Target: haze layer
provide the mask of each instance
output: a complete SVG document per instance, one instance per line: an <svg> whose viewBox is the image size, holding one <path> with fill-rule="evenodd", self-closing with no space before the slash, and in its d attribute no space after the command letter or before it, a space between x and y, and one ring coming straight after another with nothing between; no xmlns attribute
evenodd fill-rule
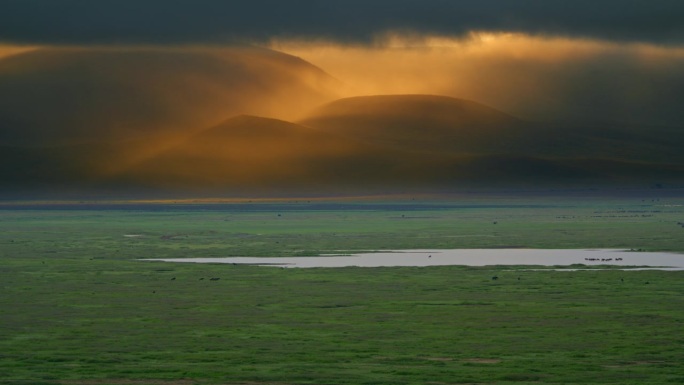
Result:
<svg viewBox="0 0 684 385"><path fill-rule="evenodd" d="M679 119L679 67L671 67L683 58L680 50L645 46L613 47L631 65L614 66L625 71L597 82L599 90L585 87L601 77L585 75L589 68L605 62L607 43L572 41L560 42L514 35L471 35L464 41L421 40L422 48L407 46L408 39L390 39L378 50L311 43L277 43L303 55L319 60L338 72L339 80L305 60L274 50L247 46L217 47L4 47L0 62L0 183L4 193L40 191L122 192L131 191L212 194L296 194L375 191L438 190L471 187L679 186L684 182L684 131ZM635 57L648 74L670 68L646 85L636 86ZM607 100L626 89L635 91L633 99L623 94L620 103L599 103L574 105L570 103L578 99ZM458 90L509 106L511 110L501 110L455 94ZM613 119L623 109L643 105L640 118ZM627 88L612 90L604 84L630 78ZM377 95L338 97L384 90L395 91ZM625 124L619 121L643 121L654 116L655 123ZM436 65L439 51L448 63ZM429 94L436 89L451 96ZM347 66L332 65L335 57ZM585 59L567 59L575 54Z"/></svg>

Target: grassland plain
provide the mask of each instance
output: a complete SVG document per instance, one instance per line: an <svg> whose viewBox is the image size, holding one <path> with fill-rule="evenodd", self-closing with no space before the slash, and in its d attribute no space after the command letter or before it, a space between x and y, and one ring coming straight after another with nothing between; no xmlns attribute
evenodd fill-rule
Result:
<svg viewBox="0 0 684 385"><path fill-rule="evenodd" d="M0 384L341 384L510 383L605 384L684 383L684 272L599 270L589 271L530 271L520 267L475 267L287 269L248 266L177 264L137 261L141 258L316 255L336 250L505 247L568 248L595 247L684 251L684 198L648 196L607 199L538 197L396 202L293 202L226 204L145 204L3 205L0 211Z"/></svg>

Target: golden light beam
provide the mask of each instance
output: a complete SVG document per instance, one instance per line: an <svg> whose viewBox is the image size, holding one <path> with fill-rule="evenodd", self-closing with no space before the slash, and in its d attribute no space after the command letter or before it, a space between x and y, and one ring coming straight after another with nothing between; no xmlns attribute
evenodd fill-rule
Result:
<svg viewBox="0 0 684 385"><path fill-rule="evenodd" d="M31 46L24 46L8 45L0 43L0 60L6 57L12 56L18 54L38 49L41 47Z"/></svg>
<svg viewBox="0 0 684 385"><path fill-rule="evenodd" d="M668 93L678 95L678 89L684 82L684 47L612 42L573 38L528 35L517 33L493 32L473 32L465 38L389 34L379 37L372 46L348 45L325 41L274 40L269 47L303 58L345 82L342 92L345 96L384 94L436 94L471 99L519 116L530 118L559 118L587 116L593 118L618 119L624 111L633 113L642 106L645 110L657 110L661 99L668 100Z"/></svg>

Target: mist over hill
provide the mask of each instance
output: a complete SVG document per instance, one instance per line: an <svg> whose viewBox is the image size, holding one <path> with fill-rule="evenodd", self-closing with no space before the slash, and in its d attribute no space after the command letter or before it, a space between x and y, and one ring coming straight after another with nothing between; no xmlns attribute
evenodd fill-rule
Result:
<svg viewBox="0 0 684 385"><path fill-rule="evenodd" d="M673 128L654 126L622 126L613 124L545 122L533 122L520 119L472 101L433 95L377 95L342 99L317 108L299 123L360 140L413 152L421 152L442 155L441 172L425 167L423 173L437 174L434 183L446 182L458 187L460 183L499 186L509 184L537 185L554 184L564 186L579 184L604 186L613 183L657 183L658 179L670 182L681 181L684 176L684 154L680 149L684 142L684 131Z"/></svg>
<svg viewBox="0 0 684 385"><path fill-rule="evenodd" d="M325 194L373 191L437 191L475 187L563 187L684 185L684 130L672 127L566 122L531 122L470 100L434 95L373 95L334 100L338 81L304 60L274 51L248 47L226 49L70 48L35 50L0 59L0 189L4 195L40 191L51 195L66 191L120 194L125 192L205 194Z"/></svg>
<svg viewBox="0 0 684 385"><path fill-rule="evenodd" d="M92 48L45 48L14 55L0 60L0 144L37 146L125 140L187 132L208 127L237 114L252 114L284 118L295 118L299 111L333 99L335 80L318 68L300 59L275 51L253 47L213 48L139 48L96 47Z"/></svg>
<svg viewBox="0 0 684 385"><path fill-rule="evenodd" d="M369 142L381 143L406 150L431 152L470 153L476 149L493 150L499 146L506 147L518 136L524 124L521 120L489 107L472 101L436 95L374 95L340 99L324 105L314 110L299 123L312 127Z"/></svg>
<svg viewBox="0 0 684 385"><path fill-rule="evenodd" d="M455 154L508 155L562 158L597 158L651 162L684 161L684 153L678 149L684 142L684 130L670 127L654 126L622 125L606 123L558 122L544 122L526 121L473 101L437 95L374 95L340 99L326 104L313 110L299 123L327 131L372 142L379 142L413 151L444 152Z"/></svg>

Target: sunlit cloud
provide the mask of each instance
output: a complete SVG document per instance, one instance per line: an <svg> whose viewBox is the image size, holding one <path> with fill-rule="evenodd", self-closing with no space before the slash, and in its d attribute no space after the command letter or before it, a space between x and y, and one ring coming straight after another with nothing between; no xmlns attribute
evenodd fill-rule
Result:
<svg viewBox="0 0 684 385"><path fill-rule="evenodd" d="M473 32L464 38L402 34L387 34L380 36L370 45L348 45L318 40L274 40L269 47L298 56L319 66L334 76L345 81L344 95L401 94L421 93L446 95L475 100L523 117L533 119L591 119L676 124L684 121L678 102L684 95L684 47L634 43L621 43L587 39L528 35L519 33L491 32Z"/></svg>

